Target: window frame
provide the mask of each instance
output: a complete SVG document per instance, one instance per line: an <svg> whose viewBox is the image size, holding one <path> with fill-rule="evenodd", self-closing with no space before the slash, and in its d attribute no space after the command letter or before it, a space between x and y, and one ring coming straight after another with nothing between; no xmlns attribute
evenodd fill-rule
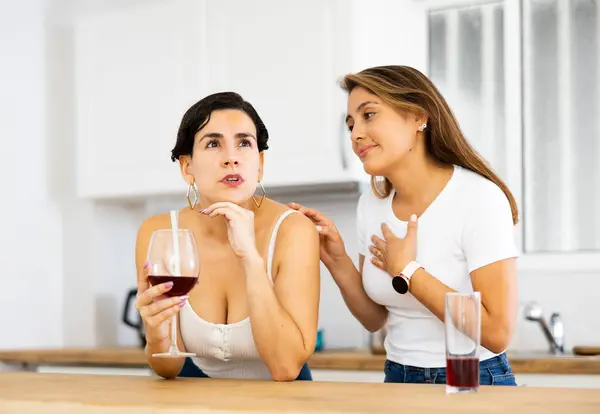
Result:
<svg viewBox="0 0 600 414"><path fill-rule="evenodd" d="M504 8L504 27L512 30L504 30L504 46L505 116L505 155L515 161L506 164L505 181L511 190L519 207L519 223L517 227L516 240L519 253L518 268L534 275L542 275L551 272L567 272L579 274L596 273L600 272L600 251L528 252L525 248L525 241L531 231L531 223L527 221L528 198L530 194L526 191L528 167L527 160L533 156L533 150L525 138L526 96L524 92L526 87L525 58L523 51L524 35L528 25L524 20L525 0L413 0L424 8L425 13L440 11L461 7L476 7L481 5L502 3ZM600 5L598 5L598 20L600 25ZM425 66L429 68L428 58ZM424 32L429 33L429 26ZM427 26L429 20L425 19Z"/></svg>

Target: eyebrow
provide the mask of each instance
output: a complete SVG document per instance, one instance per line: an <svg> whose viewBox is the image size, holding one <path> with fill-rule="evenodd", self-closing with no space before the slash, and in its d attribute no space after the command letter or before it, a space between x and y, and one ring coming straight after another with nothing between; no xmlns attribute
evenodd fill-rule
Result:
<svg viewBox="0 0 600 414"><path fill-rule="evenodd" d="M378 102L374 101L365 101L358 105L356 112L358 112L364 108L366 106L370 104L379 104ZM347 115L346 118L346 122L347 124L348 120L352 118L350 115Z"/></svg>
<svg viewBox="0 0 600 414"><path fill-rule="evenodd" d="M200 142L204 139L206 138L217 139L223 139L224 137L225 136L221 133L215 132L210 132L203 135L198 142ZM241 132L236 134L235 133L235 138L240 139L247 138L251 138L257 141L255 136L250 133L246 132Z"/></svg>

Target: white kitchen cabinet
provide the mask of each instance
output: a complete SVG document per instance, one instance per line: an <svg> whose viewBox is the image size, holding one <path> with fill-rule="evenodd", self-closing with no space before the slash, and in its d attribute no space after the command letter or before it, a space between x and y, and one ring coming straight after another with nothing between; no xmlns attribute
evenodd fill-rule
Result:
<svg viewBox="0 0 600 414"><path fill-rule="evenodd" d="M224 0L208 3L208 44L210 59L210 91L234 91L239 93L254 106L269 131L269 148L265 153L265 173L264 182L266 186L325 182L345 179L344 168L347 155L342 152L346 140L341 112L333 98L336 86L334 80L334 41L332 27L335 21L333 2L316 0L297 2L284 2L276 0Z"/></svg>
<svg viewBox="0 0 600 414"><path fill-rule="evenodd" d="M329 382L364 382L383 383L385 375L382 370L380 371L354 370L341 370L319 369L313 369L311 372L314 381Z"/></svg>
<svg viewBox="0 0 600 414"><path fill-rule="evenodd" d="M45 365L41 365L36 368L36 372L43 373L82 374L109 375L123 375L146 376L156 375L148 368L129 368L107 367L60 366ZM384 379L384 375L382 371L348 370L313 369L311 372L314 381L325 382L367 382L382 383Z"/></svg>
<svg viewBox="0 0 600 414"><path fill-rule="evenodd" d="M210 59L210 87L212 91L232 90L238 92L253 104L264 121L270 133L269 149L265 154L265 185L278 185L327 183L368 179L352 150L345 121L346 109L346 96L337 83L344 74L378 64L416 63L423 70L425 51L425 12L413 6L413 1L386 1L308 0L300 2L283 2L276 0L223 0L208 3L208 44ZM410 42L402 41L411 37Z"/></svg>
<svg viewBox="0 0 600 414"><path fill-rule="evenodd" d="M154 1L91 12L77 19L74 26L74 48L76 91L76 121L78 194L83 197L99 198L174 193L184 194L186 189L177 164L170 161L170 151L175 143L178 126L184 111L203 94L205 42L205 0L173 0L160 2Z"/></svg>
<svg viewBox="0 0 600 414"><path fill-rule="evenodd" d="M36 372L41 373L70 374L97 375L118 375L141 376L155 376L151 369L147 368L134 368L112 367L100 367L66 366L60 366L42 365L37 367Z"/></svg>
<svg viewBox="0 0 600 414"><path fill-rule="evenodd" d="M80 196L95 198L177 194L185 191L177 166L169 158L181 117L189 106L209 93L228 90L237 92L254 105L269 130L269 148L266 152L264 185L268 187L369 180L353 152L345 124L346 96L337 83L344 74L371 66L387 64L408 64L426 72L427 38L425 9L413 0L308 0L300 2L226 0L216 1L175 0L167 2L152 2L91 15L77 22L75 47L77 91L78 187Z"/></svg>
<svg viewBox="0 0 600 414"><path fill-rule="evenodd" d="M539 387L578 388L600 388L600 375L566 374L515 374L516 381L518 386ZM67 366L41 365L34 368L37 373L83 374L112 375L157 376L148 368L99 367L79 366ZM312 369L311 371L314 382L355 382L384 383L384 371L354 370ZM0 371L8 371L21 370L20 366L0 365Z"/></svg>
<svg viewBox="0 0 600 414"><path fill-rule="evenodd" d="M515 374L516 383L520 386L545 387L587 388L600 388L600 375L567 374Z"/></svg>
<svg viewBox="0 0 600 414"><path fill-rule="evenodd" d="M519 386L540 387L582 388L600 388L600 375L560 374L515 374L516 381ZM381 383L385 380L383 371L347 370L316 369L311 371L314 381L339 382L368 382Z"/></svg>

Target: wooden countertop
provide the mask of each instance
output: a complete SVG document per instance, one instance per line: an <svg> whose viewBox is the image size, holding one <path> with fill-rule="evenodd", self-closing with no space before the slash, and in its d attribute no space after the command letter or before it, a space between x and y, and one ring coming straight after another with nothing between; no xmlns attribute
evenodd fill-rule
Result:
<svg viewBox="0 0 600 414"><path fill-rule="evenodd" d="M507 413L547 414L573 412L580 414L600 412L600 393L593 389L563 389L524 387L481 387L478 393L458 395L446 395L444 385L312 382L299 381L283 383L269 381L247 380L186 379L164 380L156 377L22 373L0 373L0 412L4 414L20 413L37 414L73 413L114 414L129 413L150 414L159 412L172 414L195 413L220 413L224 414L257 413L287 413L302 414L373 413L384 414L436 412L451 413Z"/></svg>
<svg viewBox="0 0 600 414"><path fill-rule="evenodd" d="M0 352L0 362L27 365L63 365L121 367L147 367L146 359L142 349L138 348L68 348L33 350L17 350ZM518 374L531 373L558 374L593 374L600 375L600 356L577 356L573 355L555 356L540 354L516 354L509 354L509 359L514 372ZM310 369L383 371L385 355L376 355L363 351L327 351L315 353L309 362Z"/></svg>
<svg viewBox="0 0 600 414"><path fill-rule="evenodd" d="M147 361L143 349L139 348L120 347L110 348L67 348L45 349L35 349L4 351L0 352L0 362L20 364L41 365L66 365L89 366L128 367L147 367Z"/></svg>

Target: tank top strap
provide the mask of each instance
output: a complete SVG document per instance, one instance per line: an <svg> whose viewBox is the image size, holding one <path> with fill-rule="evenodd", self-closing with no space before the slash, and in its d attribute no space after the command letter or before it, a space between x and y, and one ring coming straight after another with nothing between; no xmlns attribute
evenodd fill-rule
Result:
<svg viewBox="0 0 600 414"><path fill-rule="evenodd" d="M272 265L277 235L280 226L284 219L293 213L297 212L296 210L290 209L281 214L276 223L273 229L270 240L269 244L267 260L267 273L271 283L273 283L272 270Z"/></svg>

